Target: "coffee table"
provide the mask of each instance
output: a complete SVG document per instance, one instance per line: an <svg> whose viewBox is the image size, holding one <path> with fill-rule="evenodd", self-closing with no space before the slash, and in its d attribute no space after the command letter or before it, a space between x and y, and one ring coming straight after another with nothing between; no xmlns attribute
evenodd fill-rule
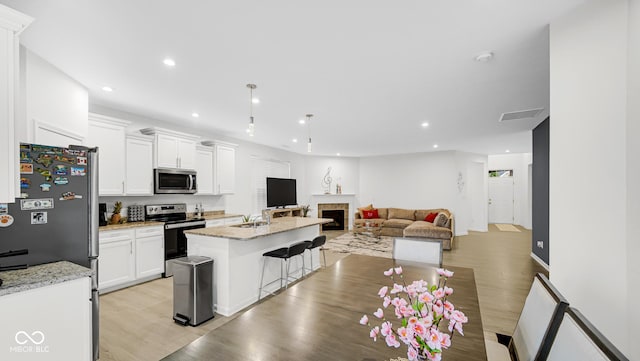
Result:
<svg viewBox="0 0 640 361"><path fill-rule="evenodd" d="M373 222L366 222L363 224L355 224L354 227L353 232L355 236L362 235L360 236L365 236L377 238L380 238L382 227L381 223Z"/></svg>

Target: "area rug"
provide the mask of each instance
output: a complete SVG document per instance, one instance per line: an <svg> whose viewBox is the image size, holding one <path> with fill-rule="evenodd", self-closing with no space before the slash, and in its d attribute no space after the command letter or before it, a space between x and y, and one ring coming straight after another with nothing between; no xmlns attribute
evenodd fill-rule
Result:
<svg viewBox="0 0 640 361"><path fill-rule="evenodd" d="M513 225L509 224L495 224L495 225L500 231L513 232L521 232L520 230Z"/></svg>
<svg viewBox="0 0 640 361"><path fill-rule="evenodd" d="M350 232L333 239L327 241L324 248L335 252L346 253L392 258L393 237L382 236L379 238L371 237L364 235L355 235Z"/></svg>

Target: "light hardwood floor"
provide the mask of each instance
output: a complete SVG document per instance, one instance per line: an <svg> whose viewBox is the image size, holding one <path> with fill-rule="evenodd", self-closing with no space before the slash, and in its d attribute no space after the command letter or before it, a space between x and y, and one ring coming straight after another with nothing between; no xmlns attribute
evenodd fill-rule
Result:
<svg viewBox="0 0 640 361"><path fill-rule="evenodd" d="M101 296L100 361L115 361L158 360L214 329L233 319L218 315L213 319L198 327L185 327L175 324L172 320L172 278L156 280ZM444 265L468 267L474 269L483 324L486 337L490 337L496 332L511 335L536 271L546 273L539 265L530 258L531 232L518 227L523 232L500 232L495 226L489 225L489 232L470 232L469 236L456 237L454 249L444 253ZM327 263L331 264L347 254L327 252ZM341 232L328 233L329 239L338 236Z"/></svg>

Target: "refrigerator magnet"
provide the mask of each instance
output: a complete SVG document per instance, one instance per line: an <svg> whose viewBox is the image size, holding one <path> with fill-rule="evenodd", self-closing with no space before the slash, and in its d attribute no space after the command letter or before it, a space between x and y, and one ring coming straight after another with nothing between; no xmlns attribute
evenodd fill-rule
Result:
<svg viewBox="0 0 640 361"><path fill-rule="evenodd" d="M55 158L56 161L72 164L75 164L76 159L72 157L59 155L56 155Z"/></svg>
<svg viewBox="0 0 640 361"><path fill-rule="evenodd" d="M77 165L87 165L87 157L82 156L78 156L80 157L77 157Z"/></svg>
<svg viewBox="0 0 640 361"><path fill-rule="evenodd" d="M33 164L29 163L20 163L20 173L23 174L33 174Z"/></svg>
<svg viewBox="0 0 640 361"><path fill-rule="evenodd" d="M36 168L36 172L37 172L45 178L45 181L51 181L51 177L52 175L50 170L41 168Z"/></svg>
<svg viewBox="0 0 640 361"><path fill-rule="evenodd" d="M42 183L44 184L40 184L39 186L42 192L49 192L52 185L48 183Z"/></svg>
<svg viewBox="0 0 640 361"><path fill-rule="evenodd" d="M25 150L21 150L20 153L20 162L27 163L31 163L32 161L30 154L30 152Z"/></svg>
<svg viewBox="0 0 640 361"><path fill-rule="evenodd" d="M7 214L8 212L8 204L6 203L0 203L0 215L3 214Z"/></svg>
<svg viewBox="0 0 640 361"><path fill-rule="evenodd" d="M26 199L20 201L21 206L21 210L33 210L46 209L50 209L54 208L54 202L53 198L43 198L41 199Z"/></svg>
<svg viewBox="0 0 640 361"><path fill-rule="evenodd" d="M31 223L32 225L43 224L47 224L47 212L43 211L39 212L31 212Z"/></svg>
<svg viewBox="0 0 640 361"><path fill-rule="evenodd" d="M72 149L64 149L63 152L66 155L73 156L82 157L86 155L86 153L84 150Z"/></svg>
<svg viewBox="0 0 640 361"><path fill-rule="evenodd" d="M68 173L68 169L66 165L56 165L54 168L54 174L57 175L67 175Z"/></svg>
<svg viewBox="0 0 640 361"><path fill-rule="evenodd" d="M69 182L67 177L57 177L52 181L57 185L65 185Z"/></svg>
<svg viewBox="0 0 640 361"><path fill-rule="evenodd" d="M53 157L49 154L45 154L41 153L35 161L36 163L40 164L46 168L47 168L51 165L53 161Z"/></svg>
<svg viewBox="0 0 640 361"><path fill-rule="evenodd" d="M30 188L31 181L27 178L22 177L21 179L20 177L20 188L22 189L26 189Z"/></svg>
<svg viewBox="0 0 640 361"><path fill-rule="evenodd" d="M29 194L24 192L22 192L21 194L20 192L20 197L18 197L24 199L29 198Z"/></svg>
<svg viewBox="0 0 640 361"><path fill-rule="evenodd" d="M60 200L64 200L64 201L76 199L80 199L84 198L80 195L77 195L73 192L65 192L63 193L62 193L60 198L58 199Z"/></svg>
<svg viewBox="0 0 640 361"><path fill-rule="evenodd" d="M5 215L0 215L0 227L8 227L13 224L14 220L12 216L8 214L3 214Z"/></svg>
<svg viewBox="0 0 640 361"><path fill-rule="evenodd" d="M83 167L71 167L71 176L84 176L86 175L85 168Z"/></svg>

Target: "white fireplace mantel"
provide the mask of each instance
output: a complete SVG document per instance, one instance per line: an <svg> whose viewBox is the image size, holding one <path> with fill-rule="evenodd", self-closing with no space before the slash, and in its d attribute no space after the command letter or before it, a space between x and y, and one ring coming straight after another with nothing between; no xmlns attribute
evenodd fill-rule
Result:
<svg viewBox="0 0 640 361"><path fill-rule="evenodd" d="M318 204L335 203L346 203L349 205L348 216L348 229L351 230L353 229L355 205L356 194L312 194L310 203L311 211L312 215L318 216Z"/></svg>

